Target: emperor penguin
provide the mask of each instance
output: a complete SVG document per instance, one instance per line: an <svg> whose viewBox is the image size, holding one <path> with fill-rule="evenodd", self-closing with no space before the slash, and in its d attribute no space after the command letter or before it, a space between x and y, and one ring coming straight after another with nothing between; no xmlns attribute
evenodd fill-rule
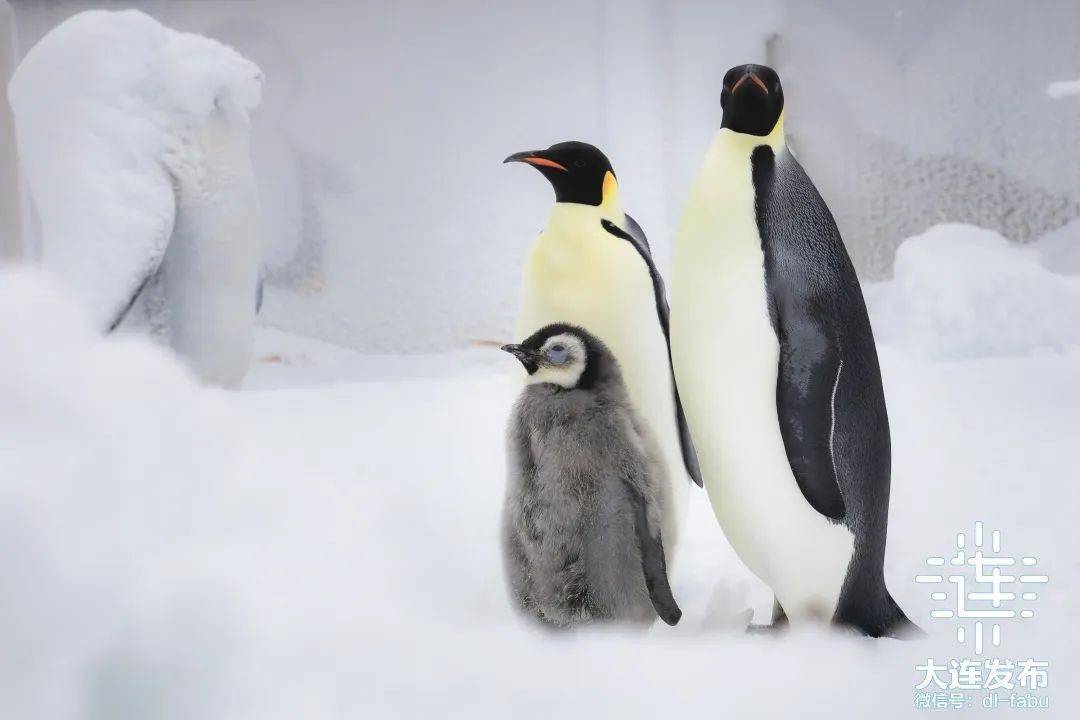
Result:
<svg viewBox="0 0 1080 720"><path fill-rule="evenodd" d="M674 626L682 616L668 582L658 495L666 469L652 434L630 403L617 361L601 341L580 327L556 323L540 329L521 343L502 346L519 360L529 375L526 387L515 404L508 430L508 477L503 519L503 556L512 599L522 613L548 626L567 627L589 622L610 621L649 625L658 617Z"/></svg>
<svg viewBox="0 0 1080 720"><path fill-rule="evenodd" d="M593 145L575 141L555 144L546 149L511 154L504 162L529 163L547 178L555 190L555 203L544 230L534 243L525 263L521 305L517 325L519 338L551 323L564 322L585 327L605 343L620 363L630 399L656 437L667 472L661 491L663 529L669 552L673 552L679 537L691 479L701 485L700 475L671 367L668 334L669 311L664 284L653 260L649 244L640 226L624 210L615 173L607 157Z"/></svg>
<svg viewBox="0 0 1080 720"><path fill-rule="evenodd" d="M676 235L671 272L671 346L673 363L710 500L724 533L746 566L775 591L774 624L823 621L856 628L869 636L898 635L914 628L886 589L883 572L890 485L890 432L876 349L860 285L830 211L784 140L784 94L777 73L763 65L744 65L731 69L724 78L721 101L724 116L693 186Z"/></svg>

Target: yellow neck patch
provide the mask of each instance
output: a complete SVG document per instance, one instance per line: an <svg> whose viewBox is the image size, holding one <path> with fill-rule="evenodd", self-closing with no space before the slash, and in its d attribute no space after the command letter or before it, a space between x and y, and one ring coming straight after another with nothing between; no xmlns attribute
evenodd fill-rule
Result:
<svg viewBox="0 0 1080 720"><path fill-rule="evenodd" d="M720 129L726 136L730 147L736 147L748 153L758 146L766 145L772 148L774 152L778 152L785 146L784 121L786 110L783 110L774 127L766 137L736 132L726 128Z"/></svg>
<svg viewBox="0 0 1080 720"><path fill-rule="evenodd" d="M775 149L777 149L784 144L784 125L786 109L781 111L781 113L774 127L770 133L766 138L766 142Z"/></svg>
<svg viewBox="0 0 1080 720"><path fill-rule="evenodd" d="M607 209L619 204L618 185L617 181L613 173L609 171L605 175L602 188L602 199L601 206Z"/></svg>

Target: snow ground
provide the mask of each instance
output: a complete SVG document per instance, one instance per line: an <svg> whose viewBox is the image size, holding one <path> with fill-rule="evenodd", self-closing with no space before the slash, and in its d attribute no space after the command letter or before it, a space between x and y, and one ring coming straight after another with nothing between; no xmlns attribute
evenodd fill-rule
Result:
<svg viewBox="0 0 1080 720"><path fill-rule="evenodd" d="M1007 625L1001 656L1050 660L1050 717L1073 717L1080 704L1073 694L1080 570L1074 533L1078 495L1072 451L1080 418L1080 346L1046 347L1043 334L1021 334L1000 345L982 343L979 357L911 353L917 332L938 333L941 322L915 321L881 350L894 447L894 481L886 574L892 594L931 637L914 642L877 641L825 631L773 636L745 635L739 622L748 606L764 621L772 599L727 547L703 492L693 493L686 539L673 563L673 590L685 614L678 628L659 625L640 635L603 630L556 638L520 625L506 603L496 534L503 486L502 430L520 371L513 360L492 348L429 356L376 357L264 328L256 335L256 363L241 393L199 388L166 352L135 338L100 340L80 313L37 272L7 269L0 281L0 348L0 556L13 573L0 602L0 716L18 718L250 718L572 716L904 717L930 712L912 710L916 664L966 655L954 640L951 622L931 620L928 589L913 582L926 556L952 552L954 537L978 520L1002 532L1005 552L1036 555L1052 581L1040 595L1034 619ZM903 316L895 303L917 287L946 303L982 297L982 281L948 298L940 287L960 280L915 259L903 290L889 284L868 287L877 323ZM1016 324L976 313L944 314L1005 334L1024 324L1025 305ZM1030 269L1008 282L1043 285L1048 279ZM1017 252L986 239L978 253Z"/></svg>

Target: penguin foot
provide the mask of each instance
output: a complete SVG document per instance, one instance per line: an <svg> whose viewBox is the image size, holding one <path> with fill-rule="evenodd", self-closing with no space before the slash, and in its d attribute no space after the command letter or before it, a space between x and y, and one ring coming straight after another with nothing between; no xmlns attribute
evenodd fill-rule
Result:
<svg viewBox="0 0 1080 720"><path fill-rule="evenodd" d="M749 624L746 629L746 634L751 635L778 635L788 630L789 626L787 622L782 623L760 624Z"/></svg>

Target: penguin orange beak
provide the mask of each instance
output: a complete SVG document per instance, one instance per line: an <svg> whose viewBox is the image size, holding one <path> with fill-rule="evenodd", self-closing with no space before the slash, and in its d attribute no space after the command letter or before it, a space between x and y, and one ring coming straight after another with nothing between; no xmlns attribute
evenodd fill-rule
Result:
<svg viewBox="0 0 1080 720"><path fill-rule="evenodd" d="M732 94L736 93L740 87L746 82L749 81L755 84L767 95L770 93L765 83L753 73L747 73L739 80L735 84L732 88Z"/></svg>
<svg viewBox="0 0 1080 720"><path fill-rule="evenodd" d="M569 171L564 165L543 156L543 151L524 151L509 156L503 161L504 163L517 162L522 162L541 167L550 167L565 172Z"/></svg>

